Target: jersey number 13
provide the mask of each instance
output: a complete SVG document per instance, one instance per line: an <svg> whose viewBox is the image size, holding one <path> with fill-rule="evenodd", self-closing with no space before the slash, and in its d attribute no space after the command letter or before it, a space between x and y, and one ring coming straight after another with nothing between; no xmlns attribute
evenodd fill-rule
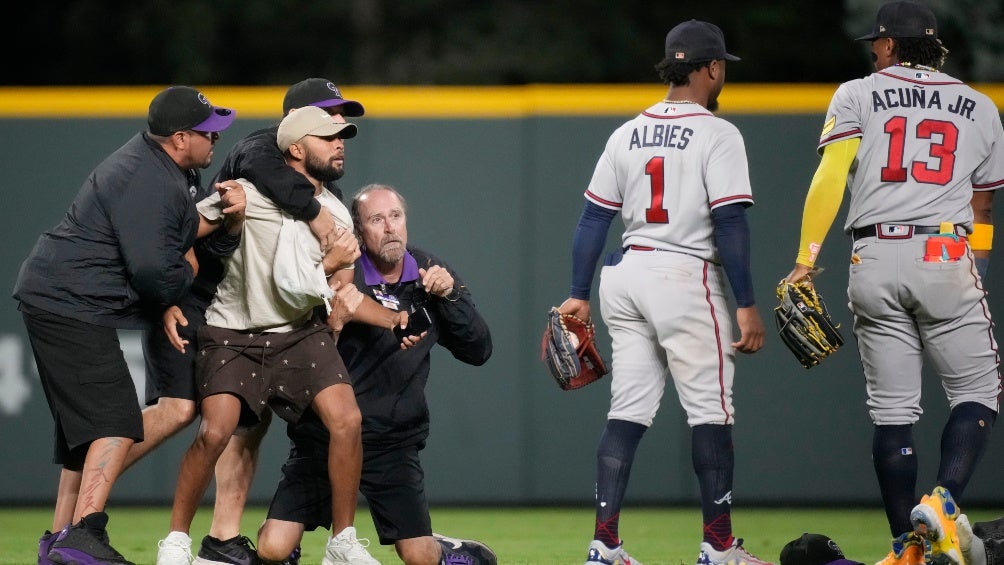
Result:
<svg viewBox="0 0 1004 565"><path fill-rule="evenodd" d="M958 140L958 128L953 122L928 119L923 119L916 125L915 138L931 140L929 156L938 160L936 167L932 168L928 163L921 161L912 161L909 172L915 181L922 183L944 185L951 181L954 175L955 154ZM907 131L907 118L903 116L895 116L885 123L884 130L889 136L889 142L887 163L881 170L881 180L885 182L907 182L908 169L904 159ZM940 141L935 141L935 135L940 136Z"/></svg>

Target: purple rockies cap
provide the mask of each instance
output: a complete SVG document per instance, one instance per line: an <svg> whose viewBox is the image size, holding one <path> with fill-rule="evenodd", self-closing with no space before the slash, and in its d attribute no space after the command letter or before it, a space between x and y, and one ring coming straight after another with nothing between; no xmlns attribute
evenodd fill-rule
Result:
<svg viewBox="0 0 1004 565"><path fill-rule="evenodd" d="M825 535L819 534L804 533L800 538L791 541L784 546L780 554L780 565L864 565L859 562L846 559L842 551L834 540Z"/></svg>
<svg viewBox="0 0 1004 565"><path fill-rule="evenodd" d="M291 109L312 106L324 108L336 106L342 106L344 115L351 117L358 117L364 115L364 108L359 102L345 99L336 85L327 79L321 78L309 78L291 86L287 91L283 101L283 115L287 115Z"/></svg>
<svg viewBox="0 0 1004 565"><path fill-rule="evenodd" d="M156 95L149 106L148 121L149 130L152 134L166 136L178 131L191 130L206 132L218 132L227 129L234 122L235 110L213 106L201 92L188 86L171 86Z"/></svg>

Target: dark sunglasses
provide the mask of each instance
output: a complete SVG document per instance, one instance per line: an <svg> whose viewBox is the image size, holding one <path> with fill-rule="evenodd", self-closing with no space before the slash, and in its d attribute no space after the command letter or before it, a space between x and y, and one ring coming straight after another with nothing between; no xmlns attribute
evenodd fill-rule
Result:
<svg viewBox="0 0 1004 565"><path fill-rule="evenodd" d="M194 133L204 137L214 143L220 138L220 132L206 132L195 130L188 130Z"/></svg>

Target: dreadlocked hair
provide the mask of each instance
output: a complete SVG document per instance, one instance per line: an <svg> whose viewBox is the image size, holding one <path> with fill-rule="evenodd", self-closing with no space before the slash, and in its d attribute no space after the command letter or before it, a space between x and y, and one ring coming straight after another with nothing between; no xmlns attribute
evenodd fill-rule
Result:
<svg viewBox="0 0 1004 565"><path fill-rule="evenodd" d="M929 38L896 38L895 43L896 54L899 61L903 66L921 65L939 69L943 66L949 52L939 39Z"/></svg>
<svg viewBox="0 0 1004 565"><path fill-rule="evenodd" d="M707 66L711 63L711 59L707 60L693 61L689 62L679 61L667 57L654 66L664 84L675 86L685 86L690 84L689 75L695 71Z"/></svg>

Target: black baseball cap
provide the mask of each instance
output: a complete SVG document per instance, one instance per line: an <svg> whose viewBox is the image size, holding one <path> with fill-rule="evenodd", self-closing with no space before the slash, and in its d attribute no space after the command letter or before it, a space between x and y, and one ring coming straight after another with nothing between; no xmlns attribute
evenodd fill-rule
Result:
<svg viewBox="0 0 1004 565"><path fill-rule="evenodd" d="M283 102L283 116L287 115L291 109L312 106L324 108L336 106L342 106L344 110L344 115L351 117L358 117L364 115L364 108L359 102L345 99L336 85L327 79L321 78L309 78L291 86L286 92Z"/></svg>
<svg viewBox="0 0 1004 565"><path fill-rule="evenodd" d="M724 59L731 61L738 61L742 59L726 52L724 37L722 30L717 26L711 23L692 19L677 25L668 32L665 42L666 58L678 61L687 62Z"/></svg>
<svg viewBox="0 0 1004 565"><path fill-rule="evenodd" d="M791 541L784 546L780 554L780 565L865 565L862 563L846 559L842 551L834 540L825 535L819 534L804 533L801 537Z"/></svg>
<svg viewBox="0 0 1004 565"><path fill-rule="evenodd" d="M881 6L878 10L872 32L856 39L870 41L880 38L928 38L937 39L937 21L933 12L924 4L917 2L901 0L887 3Z"/></svg>
<svg viewBox="0 0 1004 565"><path fill-rule="evenodd" d="M156 135L167 136L179 131L192 130L207 132L219 132L228 128L234 122L235 110L213 106L201 92L188 86L171 86L157 94L151 102L148 113L149 132Z"/></svg>

